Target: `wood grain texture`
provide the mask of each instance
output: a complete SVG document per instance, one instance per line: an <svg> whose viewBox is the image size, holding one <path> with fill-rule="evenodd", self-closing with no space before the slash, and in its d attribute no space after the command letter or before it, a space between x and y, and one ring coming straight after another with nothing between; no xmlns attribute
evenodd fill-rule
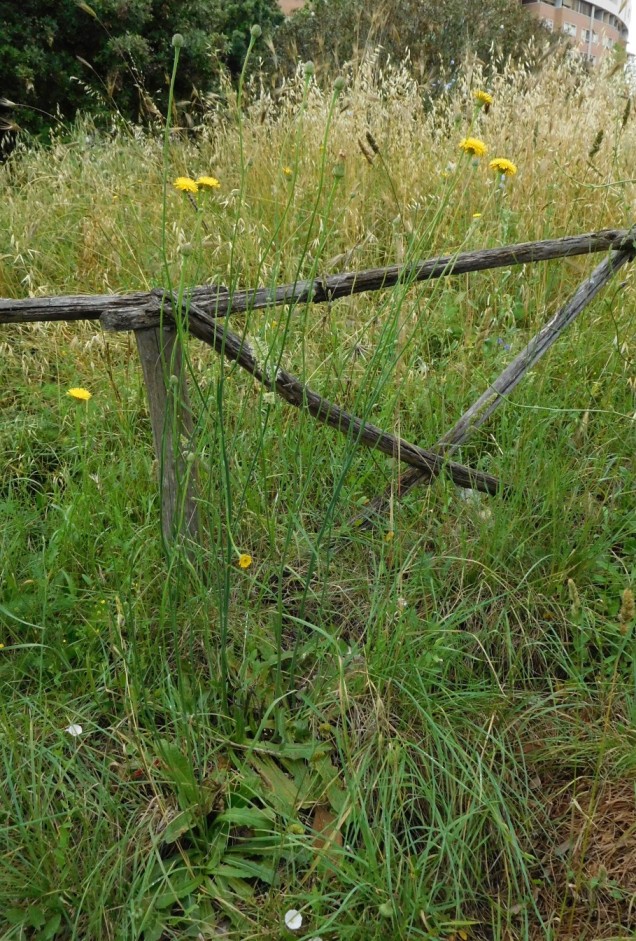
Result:
<svg viewBox="0 0 636 941"><path fill-rule="evenodd" d="M463 273L633 247L634 236L631 230L611 229L548 240L514 244L503 247L440 256L416 263L344 273L291 283L275 287L233 292L214 286L197 287L186 293L184 309L191 303L215 317L257 309L292 304L323 303L365 292L391 288L397 284L408 285L427 280ZM103 311L121 319L121 329L137 329L158 324L161 309L167 297L163 290L156 289L148 293L137 292L129 295L75 296L24 299L20 300L0 299L0 324L91 319L99 319Z"/></svg>
<svg viewBox="0 0 636 941"><path fill-rule="evenodd" d="M196 473L194 465L188 466L181 449L181 439L192 440L192 421L182 364L181 351L175 330L150 328L136 331L135 335L146 387L154 446L159 468L161 496L161 524L165 545L171 546L184 538L192 542L198 541L199 528L196 498Z"/></svg>

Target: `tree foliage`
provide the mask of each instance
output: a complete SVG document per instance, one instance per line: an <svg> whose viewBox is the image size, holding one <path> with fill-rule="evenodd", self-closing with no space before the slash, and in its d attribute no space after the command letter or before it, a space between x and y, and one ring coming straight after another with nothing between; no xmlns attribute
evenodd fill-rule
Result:
<svg viewBox="0 0 636 941"><path fill-rule="evenodd" d="M292 61L312 58L321 69L340 68L345 62L356 61L366 47L380 47L383 53L398 61L402 60L408 51L414 68L420 77L442 70L449 71L469 50L488 63L509 56L515 59L521 55L531 37L547 38L551 34L516 0L482 0L475 5L465 0L313 0L284 24L277 33L277 49L284 69Z"/></svg>
<svg viewBox="0 0 636 941"><path fill-rule="evenodd" d="M258 22L266 32L284 19L275 0L85 0L21 0L0 0L0 73L3 77L2 96L17 106L4 105L4 116L35 133L52 124L56 117L70 120L79 109L93 112L117 110L131 120L143 119L155 108L164 108L172 62L171 36L179 31L185 38L177 81L177 95L184 98L213 89L222 68L236 74L241 68L249 40L249 27Z"/></svg>

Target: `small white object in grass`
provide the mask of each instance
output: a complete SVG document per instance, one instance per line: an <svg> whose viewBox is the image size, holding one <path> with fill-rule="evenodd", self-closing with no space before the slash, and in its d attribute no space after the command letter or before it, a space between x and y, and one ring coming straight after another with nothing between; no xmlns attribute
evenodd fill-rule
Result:
<svg viewBox="0 0 636 941"><path fill-rule="evenodd" d="M458 497L465 502L473 504L480 504L483 498L482 492L471 488L458 488Z"/></svg>
<svg viewBox="0 0 636 941"><path fill-rule="evenodd" d="M77 724L70 724L64 731L68 733L71 737L78 737L83 733L83 729L81 725Z"/></svg>
<svg viewBox="0 0 636 941"><path fill-rule="evenodd" d="M302 915L296 910L292 909L285 913L284 919L286 927L291 931L296 931L300 929L302 925Z"/></svg>

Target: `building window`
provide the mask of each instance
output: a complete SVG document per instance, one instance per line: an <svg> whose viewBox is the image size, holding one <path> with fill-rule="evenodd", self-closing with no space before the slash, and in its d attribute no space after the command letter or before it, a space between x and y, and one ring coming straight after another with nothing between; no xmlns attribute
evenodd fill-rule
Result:
<svg viewBox="0 0 636 941"><path fill-rule="evenodd" d="M592 8L591 4L582 0L578 0L576 7L577 11L583 15L591 16L592 12Z"/></svg>
<svg viewBox="0 0 636 941"><path fill-rule="evenodd" d="M562 28L563 33L571 37L576 38L577 34L577 28L575 24L571 23L563 23Z"/></svg>

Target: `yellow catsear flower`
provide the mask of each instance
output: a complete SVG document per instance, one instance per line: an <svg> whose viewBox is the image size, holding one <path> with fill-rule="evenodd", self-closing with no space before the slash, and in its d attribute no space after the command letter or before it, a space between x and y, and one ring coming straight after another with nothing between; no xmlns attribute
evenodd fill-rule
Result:
<svg viewBox="0 0 636 941"><path fill-rule="evenodd" d="M79 387L75 387L67 390L67 395L78 401L82 401L86 402L93 396L87 389Z"/></svg>
<svg viewBox="0 0 636 941"><path fill-rule="evenodd" d="M505 176L511 176L517 173L517 166L509 160L505 158L495 158L489 162L490 168Z"/></svg>
<svg viewBox="0 0 636 941"><path fill-rule="evenodd" d="M287 166L283 166L282 169L282 173L287 177L291 176L293 171L292 171L291 167Z"/></svg>
<svg viewBox="0 0 636 941"><path fill-rule="evenodd" d="M183 192L198 193L198 185L194 180L188 177L178 177L173 181L173 186L179 191Z"/></svg>
<svg viewBox="0 0 636 941"><path fill-rule="evenodd" d="M202 176L196 179L196 184L203 189L215 189L221 186L219 180L214 177L210 176Z"/></svg>
<svg viewBox="0 0 636 941"><path fill-rule="evenodd" d="M478 158L484 156L487 152L487 147L484 142L476 138L470 137L462 139L458 147L466 153Z"/></svg>
<svg viewBox="0 0 636 941"><path fill-rule="evenodd" d="M476 212L472 214L472 218L474 219L478 219L482 217L482 213L480 212Z"/></svg>
<svg viewBox="0 0 636 941"><path fill-rule="evenodd" d="M251 566L253 561L252 556L246 553L240 553L238 561L238 565L241 569L246 570Z"/></svg>
<svg viewBox="0 0 636 941"><path fill-rule="evenodd" d="M489 107L493 102L493 96L489 93L483 90L476 90L473 94L474 99L479 103Z"/></svg>

